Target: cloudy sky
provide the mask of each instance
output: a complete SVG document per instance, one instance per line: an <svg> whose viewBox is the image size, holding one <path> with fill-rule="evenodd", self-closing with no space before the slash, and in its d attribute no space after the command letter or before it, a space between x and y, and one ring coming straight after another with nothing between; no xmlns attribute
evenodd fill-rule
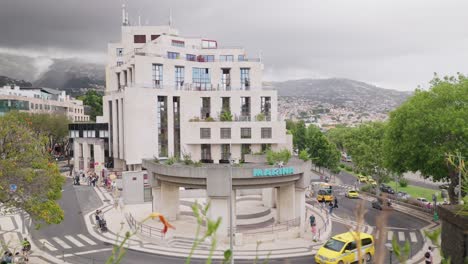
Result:
<svg viewBox="0 0 468 264"><path fill-rule="evenodd" d="M202 36L218 40L221 46L244 46L253 58L261 52L265 65L265 79L273 81L304 78L344 77L364 81L387 88L403 90L412 90L418 85L425 87L435 71L442 74L468 73L468 1L462 0L260 0L127 0L131 20L136 21L139 13L142 17L142 22L154 25L167 24L169 9L172 8L174 24L184 36ZM21 54L51 57L79 57L96 62L102 62L107 43L118 40L122 0L0 0L0 53Z"/></svg>

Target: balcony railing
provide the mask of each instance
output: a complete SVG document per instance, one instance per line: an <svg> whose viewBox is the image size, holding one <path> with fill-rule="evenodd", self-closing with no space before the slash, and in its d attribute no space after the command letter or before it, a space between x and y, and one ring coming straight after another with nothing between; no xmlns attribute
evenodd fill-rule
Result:
<svg viewBox="0 0 468 264"><path fill-rule="evenodd" d="M251 86L247 87L249 88L235 87L231 86L227 87L221 84L214 84L208 83L204 84L192 83L187 83L176 85L166 85L162 82L158 83L160 84L154 83L144 83L130 84L126 86L121 86L120 90L106 91L104 95L110 95L116 93L122 92L126 89L138 88L159 89L167 90L186 91L248 91L253 90ZM256 90L274 90L276 89L264 88L260 87L253 89Z"/></svg>

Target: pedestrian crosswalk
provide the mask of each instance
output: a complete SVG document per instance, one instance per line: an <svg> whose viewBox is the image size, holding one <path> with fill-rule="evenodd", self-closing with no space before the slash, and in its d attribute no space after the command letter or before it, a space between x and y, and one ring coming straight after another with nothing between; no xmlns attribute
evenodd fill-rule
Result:
<svg viewBox="0 0 468 264"><path fill-rule="evenodd" d="M75 248L83 248L89 246L93 246L97 245L97 243L84 234L77 234L74 236L70 235L66 235L62 237L52 237L49 239L37 239L44 248L50 251L65 250Z"/></svg>

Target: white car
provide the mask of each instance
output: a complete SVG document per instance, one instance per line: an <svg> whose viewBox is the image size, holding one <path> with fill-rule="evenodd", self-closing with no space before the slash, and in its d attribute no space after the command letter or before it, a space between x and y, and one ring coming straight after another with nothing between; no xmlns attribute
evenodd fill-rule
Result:
<svg viewBox="0 0 468 264"><path fill-rule="evenodd" d="M417 200L424 203L428 203L427 199L425 198L420 197L418 198L417 199Z"/></svg>

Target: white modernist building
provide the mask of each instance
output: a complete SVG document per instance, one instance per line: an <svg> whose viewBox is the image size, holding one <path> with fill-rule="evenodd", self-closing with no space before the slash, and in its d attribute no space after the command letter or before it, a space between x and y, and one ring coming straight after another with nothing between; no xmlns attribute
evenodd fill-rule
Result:
<svg viewBox="0 0 468 264"><path fill-rule="evenodd" d="M233 159L242 160L245 153L255 153L271 147L273 149L291 148L292 140L291 136L286 134L285 122L278 119L277 91L262 88L262 75L263 65L260 59L248 57L243 48L223 48L214 40L180 36L178 31L170 26L130 26L124 17L121 40L108 45L108 59L106 69L106 94L103 99L103 117L97 120L109 124L109 155L114 159L114 167L126 170L137 170L141 168L142 160L155 157L161 159L177 156L190 155L192 160L210 163L219 163L228 162L230 153Z"/></svg>

